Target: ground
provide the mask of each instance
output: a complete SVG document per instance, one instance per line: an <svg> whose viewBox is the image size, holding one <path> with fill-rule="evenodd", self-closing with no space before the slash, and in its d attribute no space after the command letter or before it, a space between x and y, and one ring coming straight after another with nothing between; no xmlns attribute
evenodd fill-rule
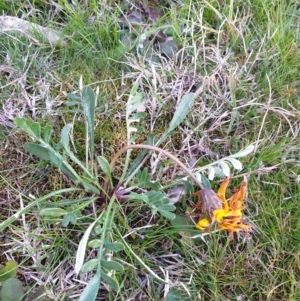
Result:
<svg viewBox="0 0 300 301"><path fill-rule="evenodd" d="M300 126L299 83L300 59L300 7L298 1L229 1L170 1L43 1L2 1L0 25L0 221L0 259L3 267L10 259L18 263L17 278L21 280L24 291L36 290L45 295L38 300L153 300L183 300L300 300L299 269ZM218 231L216 224L208 231L196 229L195 224L204 216L193 193L200 188L173 159L160 152L143 153L141 148L120 156L112 173L108 165L120 149L132 143L156 145L172 154L217 193L229 167L231 182L227 192L228 197L237 191L243 180L248 182L247 193L243 202L243 221L251 230L230 235L225 231ZM233 156L250 146L252 151L243 156ZM239 159L244 168L235 168L240 164L229 158ZM79 242L87 235L87 246ZM23 299L30 301L37 297L29 295ZM54 132L46 138L51 125ZM136 197L127 198L130 191Z"/></svg>

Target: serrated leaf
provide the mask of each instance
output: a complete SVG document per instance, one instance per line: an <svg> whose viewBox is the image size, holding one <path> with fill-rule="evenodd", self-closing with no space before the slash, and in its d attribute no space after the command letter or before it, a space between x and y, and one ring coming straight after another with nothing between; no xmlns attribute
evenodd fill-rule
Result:
<svg viewBox="0 0 300 301"><path fill-rule="evenodd" d="M65 210L61 208L45 208L40 211L40 215L49 216L57 217L68 214L68 211Z"/></svg>
<svg viewBox="0 0 300 301"><path fill-rule="evenodd" d="M99 262L99 260L97 257L96 259L92 259L88 261L82 266L81 270L83 273L88 272L94 270L97 266Z"/></svg>
<svg viewBox="0 0 300 301"><path fill-rule="evenodd" d="M100 274L96 273L95 275L90 281L85 288L81 295L79 299L79 301L93 301L96 299L98 292L100 284Z"/></svg>
<svg viewBox="0 0 300 301"><path fill-rule="evenodd" d="M103 280L105 282L114 290L118 293L120 288L118 282L114 279L106 274L107 273L102 272L101 275L101 277Z"/></svg>
<svg viewBox="0 0 300 301"><path fill-rule="evenodd" d="M23 290L23 286L21 281L15 278L10 278L6 280L2 285L0 293L0 297L1 301L16 301L21 300L24 294Z"/></svg>
<svg viewBox="0 0 300 301"><path fill-rule="evenodd" d="M17 273L17 268L18 264L14 261L8 261L4 264L6 265L0 269L0 282L2 282L9 278L15 277Z"/></svg>
<svg viewBox="0 0 300 301"><path fill-rule="evenodd" d="M50 160L50 157L49 152L47 148L43 147L38 144L27 142L29 143L25 143L24 146L25 150L34 155L38 157L43 160L48 161Z"/></svg>
<svg viewBox="0 0 300 301"><path fill-rule="evenodd" d="M242 163L238 160L234 158L228 157L225 159L230 162L234 168L238 170L242 170L243 168L243 167Z"/></svg>
<svg viewBox="0 0 300 301"><path fill-rule="evenodd" d="M44 141L47 143L51 142L50 141L53 130L53 127L50 125L48 125L44 127L43 132Z"/></svg>
<svg viewBox="0 0 300 301"><path fill-rule="evenodd" d="M108 250L115 252L120 252L118 251L124 250L124 245L122 243L118 242L105 242L104 245L104 247Z"/></svg>
<svg viewBox="0 0 300 301"><path fill-rule="evenodd" d="M181 122L185 119L187 115L190 111L194 103L195 94L193 93L189 93L183 97L178 106L171 121L168 129L167 132L168 133L172 132L176 127L178 127Z"/></svg>
<svg viewBox="0 0 300 301"><path fill-rule="evenodd" d="M79 246L76 255L75 269L75 273L78 275L80 271L84 261L87 244L90 234L93 228L98 221L100 217L92 223L87 229L82 238L79 244Z"/></svg>
<svg viewBox="0 0 300 301"><path fill-rule="evenodd" d="M237 158L246 156L252 152L254 151L255 147L254 145L249 145L249 146L235 154L231 155L230 154L230 158Z"/></svg>
<svg viewBox="0 0 300 301"><path fill-rule="evenodd" d="M228 177L230 176L230 169L228 165L225 161L220 161L219 163L222 170L225 176Z"/></svg>
<svg viewBox="0 0 300 301"><path fill-rule="evenodd" d="M105 260L101 260L101 266L108 270L123 271L124 269L124 267L119 263L115 261L111 260L109 261Z"/></svg>

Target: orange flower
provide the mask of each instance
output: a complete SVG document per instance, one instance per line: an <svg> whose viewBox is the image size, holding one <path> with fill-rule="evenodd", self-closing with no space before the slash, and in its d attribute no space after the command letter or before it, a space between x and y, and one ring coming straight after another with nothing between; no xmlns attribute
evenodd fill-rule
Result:
<svg viewBox="0 0 300 301"><path fill-rule="evenodd" d="M217 194L210 189L207 188L200 191L200 193L195 193L199 195L199 202L201 205L202 211L207 214L210 219L210 224L207 218L200 220L196 225L197 229L204 230L211 226L215 221L218 225L218 229L222 230L226 230L230 233L230 237L233 238L233 233L240 231L248 231L250 227L249 225L244 225L242 221L242 210L244 209L243 204L247 189L247 182L243 182L239 190L235 192L233 196L228 200L226 198L226 190L230 181L229 177L222 182ZM206 208L213 208L209 213Z"/></svg>

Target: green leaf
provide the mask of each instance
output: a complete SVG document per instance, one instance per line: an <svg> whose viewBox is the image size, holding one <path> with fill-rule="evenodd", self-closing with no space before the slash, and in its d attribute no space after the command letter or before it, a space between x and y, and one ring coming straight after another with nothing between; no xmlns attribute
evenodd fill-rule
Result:
<svg viewBox="0 0 300 301"><path fill-rule="evenodd" d="M173 213L168 211L160 210L159 209L160 214L170 220L172 220L176 218L176 215Z"/></svg>
<svg viewBox="0 0 300 301"><path fill-rule="evenodd" d="M101 262L101 266L107 269L107 270L111 270L122 271L124 270L124 267L119 263L115 261L111 260L110 261L104 260L102 258Z"/></svg>
<svg viewBox="0 0 300 301"><path fill-rule="evenodd" d="M65 210L61 208L45 208L40 211L40 215L49 216L57 217L68 214L69 213Z"/></svg>
<svg viewBox="0 0 300 301"><path fill-rule="evenodd" d="M67 149L69 149L69 133L72 127L72 125L70 124L66 124L63 128L61 132L61 142L63 146Z"/></svg>
<svg viewBox="0 0 300 301"><path fill-rule="evenodd" d="M17 124L15 125L24 131L30 136L35 139L37 139L38 138L35 133L31 128L27 122L28 121L22 118L17 117L14 119L14 123Z"/></svg>
<svg viewBox="0 0 300 301"><path fill-rule="evenodd" d="M129 123L131 119L129 116L137 109L137 108L143 104L144 94L143 92L139 92L134 95L131 94L128 100L127 105L127 113L126 111L128 118ZM130 122L134 122L134 120L133 120Z"/></svg>
<svg viewBox="0 0 300 301"><path fill-rule="evenodd" d="M102 216L100 215L87 229L82 238L79 244L79 246L76 254L75 271L78 276L84 261L87 244L90 234L93 228L98 221Z"/></svg>
<svg viewBox="0 0 300 301"><path fill-rule="evenodd" d="M176 210L176 207L174 205L168 204L166 205L158 206L158 210L161 211L172 211Z"/></svg>
<svg viewBox="0 0 300 301"><path fill-rule="evenodd" d="M65 214L67 215L64 215L61 225L63 226L61 227L67 227L70 222L70 214Z"/></svg>
<svg viewBox="0 0 300 301"><path fill-rule="evenodd" d="M195 94L193 93L189 93L183 97L178 106L170 123L167 133L171 133L176 127L178 127L181 122L185 119L187 115L190 111L194 103Z"/></svg>
<svg viewBox="0 0 300 301"><path fill-rule="evenodd" d="M32 122L31 127L37 138L41 138L41 127L39 123L37 122Z"/></svg>
<svg viewBox="0 0 300 301"><path fill-rule="evenodd" d="M49 144L53 130L53 127L51 125L47 125L43 130L44 141Z"/></svg>
<svg viewBox="0 0 300 301"><path fill-rule="evenodd" d="M94 248L99 248L102 244L101 240L99 239L93 239L95 240L91 240L88 244L89 247Z"/></svg>
<svg viewBox="0 0 300 301"><path fill-rule="evenodd" d="M49 161L50 159L50 157L48 149L39 145L40 144L30 143L25 143L24 146L25 150L34 155L38 157L42 160Z"/></svg>
<svg viewBox="0 0 300 301"><path fill-rule="evenodd" d="M79 301L93 301L96 299L98 292L100 284L100 274L96 273L95 275L90 281L85 288L81 295L79 299Z"/></svg>
<svg viewBox="0 0 300 301"><path fill-rule="evenodd" d="M136 113L132 116L131 115L130 120L136 120L137 122L141 121L139 120L147 116L148 115L144 112L138 112Z"/></svg>
<svg viewBox="0 0 300 301"><path fill-rule="evenodd" d="M83 105L85 117L87 124L89 137L89 141L90 143L89 148L91 156L91 158L93 158L94 148L94 118L96 101L96 97L93 90L89 87L84 87L82 90L82 95Z"/></svg>
<svg viewBox="0 0 300 301"><path fill-rule="evenodd" d="M110 181L112 180L110 166L108 161L102 156L98 156L97 159L99 165L101 169L104 173L109 179Z"/></svg>
<svg viewBox="0 0 300 301"><path fill-rule="evenodd" d="M0 269L0 282L2 282L9 278L15 277L17 273L17 268L18 264L14 261L10 261L6 262L5 266Z"/></svg>
<svg viewBox="0 0 300 301"><path fill-rule="evenodd" d="M99 260L97 257L96 259L92 259L86 262L82 267L81 271L84 272L88 272L94 270L97 266L99 262Z"/></svg>
<svg viewBox="0 0 300 301"><path fill-rule="evenodd" d="M118 242L112 242L114 243L109 242L105 242L104 245L104 247L108 250L115 252L117 252L123 250L124 250L124 245L122 243Z"/></svg>
<svg viewBox="0 0 300 301"><path fill-rule="evenodd" d="M165 301L189 301L193 300L186 292L179 290L175 288L171 288L166 297Z"/></svg>
<svg viewBox="0 0 300 301"><path fill-rule="evenodd" d="M154 190L158 190L161 188L161 184L159 182L151 181L151 175L146 168L141 171L141 170L138 171L136 175L137 182L137 186L140 188L150 188Z"/></svg>
<svg viewBox="0 0 300 301"><path fill-rule="evenodd" d="M118 282L116 280L109 276L105 273L102 270L101 275L101 277L103 280L105 282L114 290L118 293L120 288Z"/></svg>
<svg viewBox="0 0 300 301"><path fill-rule="evenodd" d="M249 145L249 146L235 154L229 156L232 158L236 158L243 157L249 154L254 151L255 147L254 145Z"/></svg>
<svg viewBox="0 0 300 301"><path fill-rule="evenodd" d="M227 156L226 161L229 161L235 169L240 170L244 169L243 168L243 167L242 163L238 160L234 158L228 157Z"/></svg>
<svg viewBox="0 0 300 301"><path fill-rule="evenodd" d="M81 97L73 93L68 93L67 96L69 98L77 102L76 103L76 104L80 104L81 98Z"/></svg>
<svg viewBox="0 0 300 301"><path fill-rule="evenodd" d="M23 296L24 295L22 282L19 280L15 278L9 278L3 283L1 288L0 297L1 301L20 301Z"/></svg>
<svg viewBox="0 0 300 301"><path fill-rule="evenodd" d="M70 221L72 225L76 225L77 221L77 217L75 213L73 211L70 215Z"/></svg>

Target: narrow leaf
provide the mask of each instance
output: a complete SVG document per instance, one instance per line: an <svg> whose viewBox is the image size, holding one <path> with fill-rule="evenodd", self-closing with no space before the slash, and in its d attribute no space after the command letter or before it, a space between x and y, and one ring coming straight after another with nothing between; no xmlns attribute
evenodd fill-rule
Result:
<svg viewBox="0 0 300 301"><path fill-rule="evenodd" d="M40 211L40 215L49 216L57 217L68 214L69 213L65 210L61 208L45 208Z"/></svg>
<svg viewBox="0 0 300 301"><path fill-rule="evenodd" d="M234 168L238 170L242 170L243 168L243 167L242 163L238 160L234 158L228 157L225 159L230 162Z"/></svg>
<svg viewBox="0 0 300 301"><path fill-rule="evenodd" d="M98 156L97 159L99 165L101 169L107 177L111 180L111 172L109 162L102 156Z"/></svg>
<svg viewBox="0 0 300 301"><path fill-rule="evenodd" d="M103 280L105 282L114 290L118 293L120 288L119 285L116 280L109 276L103 272L101 273L101 277Z"/></svg>
<svg viewBox="0 0 300 301"><path fill-rule="evenodd" d="M85 117L87 123L89 139L90 144L89 147L91 158L93 158L94 148L94 117L95 111L96 97L93 90L89 87L84 87L82 90L82 95L83 105Z"/></svg>
<svg viewBox="0 0 300 301"><path fill-rule="evenodd" d="M208 175L208 179L212 181L214 179L215 175L215 171L214 167L210 166L208 166L208 173L209 171Z"/></svg>
<svg viewBox="0 0 300 301"><path fill-rule="evenodd" d="M175 128L179 126L179 125L185 118L190 111L192 107L194 102L195 95L194 93L190 93L186 95L185 95L180 102L170 123L169 128L167 131L167 133L168 133L172 132Z"/></svg>
<svg viewBox="0 0 300 301"><path fill-rule="evenodd" d="M72 125L70 124L66 124L63 128L61 132L61 141L62 145L66 148L69 148L69 133L72 127Z"/></svg>
<svg viewBox="0 0 300 301"><path fill-rule="evenodd" d="M249 146L235 154L229 156L232 158L236 158L243 157L249 154L254 151L255 148L254 145L249 145Z"/></svg>
<svg viewBox="0 0 300 301"><path fill-rule="evenodd" d="M93 228L98 221L101 216L99 216L99 218L92 223L87 229L79 244L79 246L76 255L75 270L76 274L79 274L80 271L84 261L87 244L90 234Z"/></svg>
<svg viewBox="0 0 300 301"><path fill-rule="evenodd" d="M100 274L97 273L90 281L85 288L81 295L79 299L79 301L93 301L96 299L98 292L100 284Z"/></svg>
<svg viewBox="0 0 300 301"><path fill-rule="evenodd" d="M220 161L219 163L225 176L228 177L230 176L230 169L228 165L225 161Z"/></svg>
<svg viewBox="0 0 300 301"><path fill-rule="evenodd" d="M47 125L43 130L44 141L49 144L53 130L53 127L51 125Z"/></svg>

